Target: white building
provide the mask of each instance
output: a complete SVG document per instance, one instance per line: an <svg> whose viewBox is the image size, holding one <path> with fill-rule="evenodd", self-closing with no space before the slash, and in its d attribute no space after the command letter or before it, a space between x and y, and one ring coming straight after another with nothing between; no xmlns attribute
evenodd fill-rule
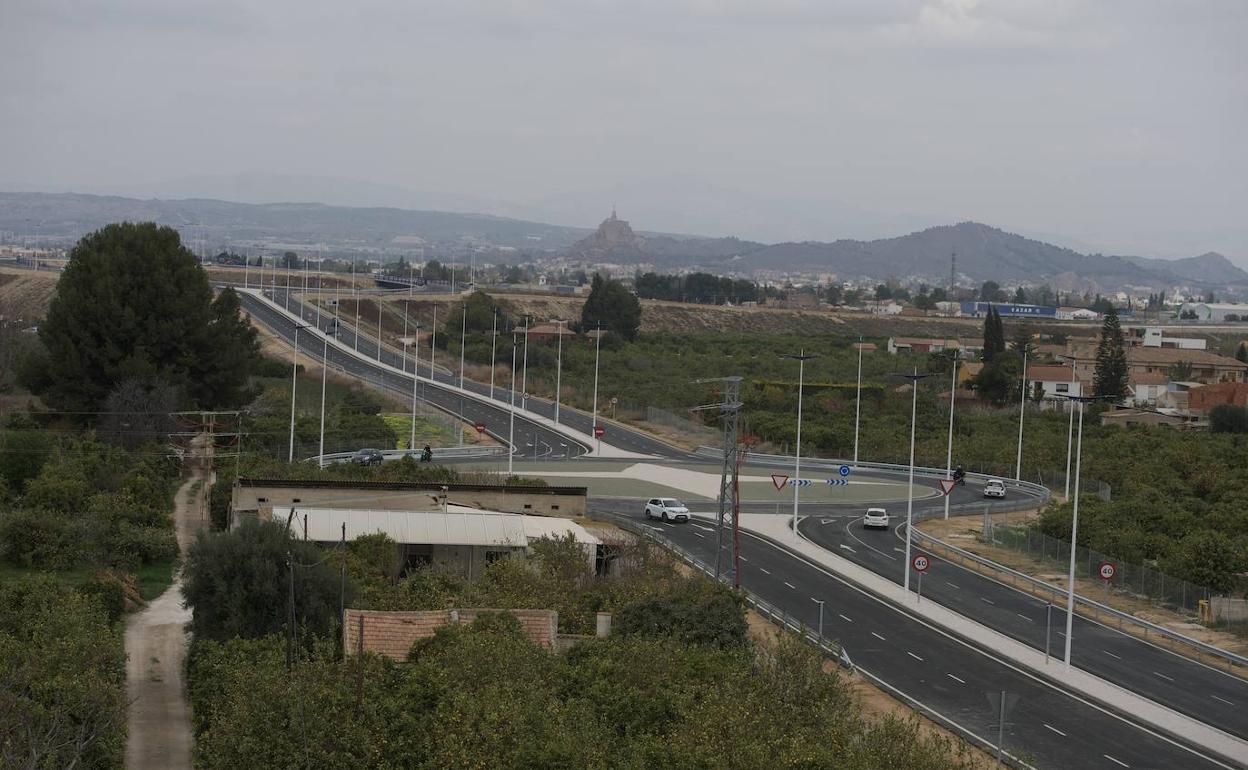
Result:
<svg viewBox="0 0 1248 770"><path fill-rule="evenodd" d="M1058 320L1090 320L1094 321L1100 319L1100 314L1092 310L1086 308L1070 307L1058 307L1055 316Z"/></svg>
<svg viewBox="0 0 1248 770"><path fill-rule="evenodd" d="M1032 398L1039 386L1044 401L1065 401L1064 396L1078 397L1083 395L1083 383L1080 377L1071 366L1048 365L1034 365L1027 368L1028 398Z"/></svg>
<svg viewBox="0 0 1248 770"><path fill-rule="evenodd" d="M1169 337L1165 335L1162 327L1145 327L1141 329L1131 329L1132 340L1139 340L1139 344L1145 347L1164 348L1173 348L1193 350L1207 350L1207 341L1201 338Z"/></svg>
<svg viewBox="0 0 1248 770"><path fill-rule="evenodd" d="M1248 304L1226 303L1184 302L1179 309L1180 319L1184 313L1191 311L1196 314L1196 320L1217 323L1227 321L1230 315L1232 321L1248 318Z"/></svg>

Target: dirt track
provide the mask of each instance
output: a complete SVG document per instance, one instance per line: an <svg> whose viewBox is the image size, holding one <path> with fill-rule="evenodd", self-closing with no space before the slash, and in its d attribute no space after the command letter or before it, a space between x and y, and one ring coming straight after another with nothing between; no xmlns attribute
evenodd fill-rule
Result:
<svg viewBox="0 0 1248 770"><path fill-rule="evenodd" d="M128 618L125 634L125 647L127 654L127 695L130 702L125 767L129 770L182 770L191 768L192 732L183 676L189 636L186 629L191 613L182 606L180 573L172 585L146 608ZM175 524L180 551L185 554L203 523L201 501L207 482L204 466L192 462L190 473L176 495Z"/></svg>

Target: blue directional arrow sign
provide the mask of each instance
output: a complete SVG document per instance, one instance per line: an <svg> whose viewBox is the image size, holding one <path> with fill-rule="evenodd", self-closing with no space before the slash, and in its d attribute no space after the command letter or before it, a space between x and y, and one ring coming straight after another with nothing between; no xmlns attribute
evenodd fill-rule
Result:
<svg viewBox="0 0 1248 770"><path fill-rule="evenodd" d="M841 465L839 468L839 473L841 477L848 477L851 473L851 467L847 465Z"/></svg>
<svg viewBox="0 0 1248 770"><path fill-rule="evenodd" d="M847 478L830 478L825 480L827 485L834 486L847 486L849 482Z"/></svg>
<svg viewBox="0 0 1248 770"><path fill-rule="evenodd" d="M813 483L811 479L789 479L788 484L790 486L798 486L805 487L809 486Z"/></svg>

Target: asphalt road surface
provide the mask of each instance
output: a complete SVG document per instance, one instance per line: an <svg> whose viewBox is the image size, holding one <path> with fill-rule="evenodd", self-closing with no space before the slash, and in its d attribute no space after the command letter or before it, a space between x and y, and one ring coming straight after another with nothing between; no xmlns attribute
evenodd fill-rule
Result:
<svg viewBox="0 0 1248 770"><path fill-rule="evenodd" d="M1015 666L930 625L762 539L742 533L742 586L814 629L819 621L817 599L824 601L824 634L840 641L857 666L949 718L966 729L995 743L998 722L987 696L1003 690L1019 697L1007 718L1004 747L1039 768L1154 769L1163 770L1228 767L1061 690ZM713 564L716 529L698 521L672 526L643 520L643 500L593 500L590 506L592 516L608 520L621 518L656 529L708 564Z"/></svg>

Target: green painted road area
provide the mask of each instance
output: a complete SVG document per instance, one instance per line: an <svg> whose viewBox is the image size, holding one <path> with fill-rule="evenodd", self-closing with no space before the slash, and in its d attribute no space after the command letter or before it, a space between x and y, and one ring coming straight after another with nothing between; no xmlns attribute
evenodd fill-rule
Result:
<svg viewBox="0 0 1248 770"><path fill-rule="evenodd" d="M571 461L533 462L515 462L513 471L518 475L537 477L552 485L586 486L591 496L634 497L673 496L689 501L717 500L720 479L719 467L713 464L679 463L663 463L658 461L598 460L579 459ZM851 474L847 486L829 486L823 479L837 477L835 471L816 470L805 476L814 483L801 489L801 500L816 503L884 503L904 501L907 495L906 482L867 476L856 478ZM741 500L748 502L792 503L794 489L789 485L777 491L771 476L775 469L747 467L742 469L740 482ZM486 465L464 466L464 471L500 470L505 470L505 462ZM916 499L935 496L935 492L928 487L916 487Z"/></svg>

